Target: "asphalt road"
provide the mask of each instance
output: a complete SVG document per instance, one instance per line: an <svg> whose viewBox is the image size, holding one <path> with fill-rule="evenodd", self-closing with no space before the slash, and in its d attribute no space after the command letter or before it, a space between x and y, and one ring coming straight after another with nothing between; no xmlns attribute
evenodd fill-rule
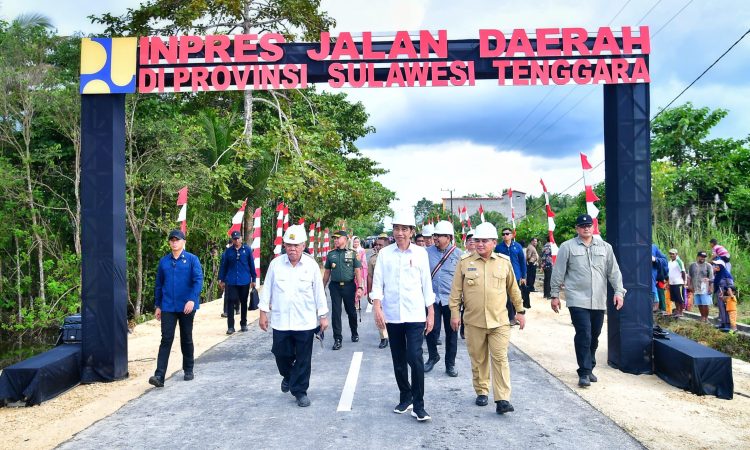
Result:
<svg viewBox="0 0 750 450"><path fill-rule="evenodd" d="M299 408L290 394L281 393L279 376L271 352L271 335L253 325L248 333L237 333L196 360L194 381L183 382L181 371L167 380L164 388L152 389L59 447L64 449L115 448L202 448L217 449L243 447L270 449L306 448L310 449L343 448L560 448L617 449L644 448L638 442L516 348L510 348L513 414L496 415L492 397L488 407L475 407L470 365L464 341L460 340L456 365L460 377L447 377L442 359L425 380L425 407L433 419L421 424L408 414L400 415L391 412L398 400L389 349L378 349L379 338L371 314L362 309L361 341L352 344L344 318L344 348L339 351L331 351L331 332L326 333L325 348L314 347L311 382L308 394L312 402L311 407ZM350 410L342 394L348 377L353 388ZM361 364L358 373L349 374L352 361L360 358Z"/></svg>

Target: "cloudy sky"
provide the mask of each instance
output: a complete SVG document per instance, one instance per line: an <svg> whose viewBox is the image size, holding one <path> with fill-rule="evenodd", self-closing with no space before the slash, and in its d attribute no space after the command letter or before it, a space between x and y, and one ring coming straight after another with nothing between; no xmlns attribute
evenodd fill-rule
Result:
<svg viewBox="0 0 750 450"><path fill-rule="evenodd" d="M435 201L448 194L440 189L453 188L455 196L471 193L499 193L510 187L536 195L541 194L540 176L551 191L560 192L572 185L566 192L573 194L583 190L578 152L585 152L594 166L603 160L602 89L596 86L565 86L499 87L492 81L479 81L475 87L376 89L346 89L351 99L363 102L377 131L358 143L363 152L391 171L380 180L399 195L395 208L414 205L422 196ZM649 26L652 38L650 63L652 116L685 88L750 28L750 4L745 0L597 0L555 1L468 0L461 2L445 0L322 0L322 7L338 21L335 31L386 32L447 29L450 39L476 38L479 29L488 28L508 31L519 27L529 30L545 27L582 27L593 30L601 26ZM729 115L714 131L716 137L743 137L750 134L750 39L749 35L679 99L676 105L690 100L697 106L729 109ZM62 35L78 31L95 33L101 30L88 22L86 15L108 12L119 14L139 1L0 0L0 17L11 18L23 12L41 12L49 16ZM603 164L595 170L595 182L604 179Z"/></svg>

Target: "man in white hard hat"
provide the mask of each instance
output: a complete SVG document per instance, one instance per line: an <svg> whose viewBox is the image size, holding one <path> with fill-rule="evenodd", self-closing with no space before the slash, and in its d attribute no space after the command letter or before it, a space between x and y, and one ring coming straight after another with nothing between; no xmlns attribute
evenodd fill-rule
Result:
<svg viewBox="0 0 750 450"><path fill-rule="evenodd" d="M509 340L511 331L506 304L509 297L516 309L515 320L519 321L520 329L525 327L525 311L523 307L521 293L515 278L511 262L507 256L493 252L498 236L496 228L489 221L476 226L474 237L476 252L463 256L455 272L450 298L451 324L453 330L458 330L460 323L459 307L462 301L465 309L464 316L466 342L472 365L473 385L477 396L475 400L477 406L487 406L490 383L490 367L492 371L493 394L496 405L496 413L503 414L515 410L509 401L511 392L508 353Z"/></svg>
<svg viewBox="0 0 750 450"><path fill-rule="evenodd" d="M425 247L430 247L434 245L434 225L430 224L428 224L423 226L422 231L421 233L424 238L425 242Z"/></svg>
<svg viewBox="0 0 750 450"><path fill-rule="evenodd" d="M462 253L453 245L454 233L453 225L447 221L440 221L435 226L433 236L436 245L427 248L430 265L433 291L435 295L435 325L432 331L426 337L429 356L424 368L425 372L430 372L440 359L438 348L438 342L441 332L441 317L445 327L445 366L447 376L457 377L458 373L455 368L455 360L457 349L457 333L450 327L450 317L449 300L454 274Z"/></svg>
<svg viewBox="0 0 750 450"><path fill-rule="evenodd" d="M387 328L396 381L400 392L399 404L394 408L394 413L403 414L412 408L412 415L419 421L431 420L424 407L424 363L422 355L422 346L424 335L432 330L434 319L433 304L434 300L428 255L425 249L410 242L415 230L415 222L413 212L401 212L394 215L392 223L395 242L379 251L370 296L373 301L373 311L376 324L379 329ZM409 380L409 367L411 371L411 384Z"/></svg>
<svg viewBox="0 0 750 450"><path fill-rule="evenodd" d="M282 377L281 392L290 392L296 399L298 406L305 407L311 405L307 393L311 370L311 359L314 337L319 328L321 334L328 326L327 314L328 310L322 277L317 263L311 256L304 252L307 233L302 225L293 225L288 228L283 237L285 253L271 262L267 270L264 287L260 294L260 312L259 325L262 330L267 331L269 324L269 312L273 331L273 341L272 352L275 356L278 369Z"/></svg>

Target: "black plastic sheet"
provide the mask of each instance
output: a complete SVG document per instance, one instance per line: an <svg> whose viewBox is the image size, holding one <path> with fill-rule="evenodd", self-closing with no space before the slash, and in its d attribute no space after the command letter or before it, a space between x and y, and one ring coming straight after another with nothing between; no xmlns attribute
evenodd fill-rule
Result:
<svg viewBox="0 0 750 450"><path fill-rule="evenodd" d="M678 335L669 334L667 339L654 339L654 366L656 375L671 385L691 392L698 395L714 395L719 398L726 399L733 399L733 383L731 358L725 354Z"/></svg>
<svg viewBox="0 0 750 450"><path fill-rule="evenodd" d="M25 401L27 406L33 406L53 398L78 384L81 379L80 365L81 357L81 344L76 344L58 346L48 351L25 360L4 369L0 377L0 403Z"/></svg>

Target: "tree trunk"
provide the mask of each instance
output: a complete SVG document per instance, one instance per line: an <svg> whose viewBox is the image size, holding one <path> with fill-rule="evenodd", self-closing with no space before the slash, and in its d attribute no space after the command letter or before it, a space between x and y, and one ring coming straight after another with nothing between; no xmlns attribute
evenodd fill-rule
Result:
<svg viewBox="0 0 750 450"><path fill-rule="evenodd" d="M142 313L143 303L143 251L142 236L139 234L136 240L136 298L134 312L134 320L137 322Z"/></svg>
<svg viewBox="0 0 750 450"><path fill-rule="evenodd" d="M75 153L75 165L74 169L75 173L74 180L74 191L76 211L73 219L74 235L74 246L76 255L80 256L82 251L81 242L81 207L80 188L81 166L81 148L80 139L73 142Z"/></svg>
<svg viewBox="0 0 750 450"><path fill-rule="evenodd" d="M17 319L19 323L22 319L22 294L21 283L22 275L20 257L20 248L17 235L14 234L14 240L16 251L15 259L16 263L16 282L17 304Z"/></svg>
<svg viewBox="0 0 750 450"><path fill-rule="evenodd" d="M46 304L46 296L44 268L44 247L43 242L38 230L39 224L36 208L34 204L34 199L32 183L30 162L31 158L29 149L26 146L26 153L24 158L24 162L26 175L26 189L27 203L30 211L32 222L32 235L37 247L37 263L39 274L39 297L43 305Z"/></svg>

